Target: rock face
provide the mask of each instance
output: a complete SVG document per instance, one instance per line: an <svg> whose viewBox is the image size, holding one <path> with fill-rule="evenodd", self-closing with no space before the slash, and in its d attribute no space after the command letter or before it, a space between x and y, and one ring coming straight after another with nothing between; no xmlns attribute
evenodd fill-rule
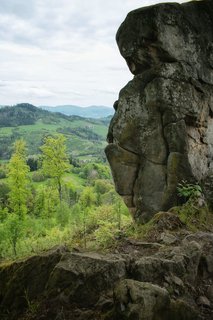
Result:
<svg viewBox="0 0 213 320"><path fill-rule="evenodd" d="M140 282L129 279L125 279L119 283L115 289L115 303L116 311L119 316L119 320L126 319L152 320L155 316L156 320L165 319L165 312L169 306L170 302L168 291L155 285L148 283Z"/></svg>
<svg viewBox="0 0 213 320"><path fill-rule="evenodd" d="M144 222L148 221L157 211L166 210L177 203L177 184L183 180L193 183L198 182L206 185L206 195L209 196L209 201L213 203L212 177L213 165L213 24L213 8L211 0L204 0L180 4L173 3L163 4L138 9L129 13L119 29L116 37L120 52L125 59L134 77L120 92L118 101L114 103L115 113L109 128L106 154L111 167L117 191L123 198L135 219Z"/></svg>

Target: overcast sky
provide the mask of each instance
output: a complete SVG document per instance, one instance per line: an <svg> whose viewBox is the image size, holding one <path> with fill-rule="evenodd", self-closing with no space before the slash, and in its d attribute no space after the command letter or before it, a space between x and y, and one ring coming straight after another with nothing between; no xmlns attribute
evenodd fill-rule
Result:
<svg viewBox="0 0 213 320"><path fill-rule="evenodd" d="M156 0L35 0L0 0L0 105L11 105L22 102L27 102L37 105L54 105L70 104L83 106L96 105L102 105L111 106L116 99L120 90L132 77L123 58L120 55L115 40L116 31L128 12L134 9L160 2ZM162 2L178 2L165 0Z"/></svg>

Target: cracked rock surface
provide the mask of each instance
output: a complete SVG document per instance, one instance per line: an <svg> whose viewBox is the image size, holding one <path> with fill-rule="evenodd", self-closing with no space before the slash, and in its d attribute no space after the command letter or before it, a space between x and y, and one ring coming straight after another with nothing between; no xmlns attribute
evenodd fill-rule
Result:
<svg viewBox="0 0 213 320"><path fill-rule="evenodd" d="M157 211L166 210L177 204L177 184L183 180L192 183L198 182L203 184L209 203L213 203L212 177L213 177L213 36L213 8L211 0L204 0L182 4L170 3L156 5L135 10L129 13L117 32L116 37L119 49L134 77L119 93L119 99L114 103L115 113L109 128L106 154L110 164L117 192L121 195L129 208L134 218L140 222L147 222Z"/></svg>
<svg viewBox="0 0 213 320"><path fill-rule="evenodd" d="M32 257L6 265L0 266L0 315L2 320L89 320L124 320L128 319L149 320L213 320L213 233L200 231L191 233L182 227L174 230L174 234L177 239L176 243L170 244L165 244L159 231L159 242L145 242L127 238L117 246L116 251L108 254L89 252L73 252L64 247L59 247ZM163 232L169 234L173 231L165 227Z"/></svg>

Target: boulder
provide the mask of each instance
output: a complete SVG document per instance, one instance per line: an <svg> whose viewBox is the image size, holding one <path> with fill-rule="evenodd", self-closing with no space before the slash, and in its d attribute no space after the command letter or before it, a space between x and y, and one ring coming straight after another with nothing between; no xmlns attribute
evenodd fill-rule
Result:
<svg viewBox="0 0 213 320"><path fill-rule="evenodd" d="M126 276L126 265L125 260L118 256L114 255L108 255L104 256L96 253L70 253L64 256L54 269L48 281L47 285L48 297L56 297L63 302L68 304L73 302L82 307L88 307L97 303L101 295L112 289L115 283Z"/></svg>
<svg viewBox="0 0 213 320"><path fill-rule="evenodd" d="M6 311L4 312L9 314L9 319L17 319L17 314L21 313L28 305L30 301L37 298L44 292L47 281L56 264L59 262L62 256L66 251L66 247L59 247L51 250L45 253L31 257L25 260L16 262L11 264L11 265L0 268L0 313Z"/></svg>
<svg viewBox="0 0 213 320"><path fill-rule="evenodd" d="M129 272L131 278L138 281L147 282L151 282L160 286L164 285L164 281L170 282L175 285L178 283L177 279L182 279L181 281L192 283L197 279L198 275L201 258L203 250L201 246L195 241L191 241L186 243L185 242L178 246L174 247L167 247L163 250L156 253L150 256L143 256L139 258L133 258L130 265ZM167 281L170 277L171 281Z"/></svg>
<svg viewBox="0 0 213 320"><path fill-rule="evenodd" d="M166 289L159 287L159 286L144 282L140 282L128 279L125 279L118 284L114 290L115 311L116 315L116 319L123 320L129 319L130 320L161 320L165 319L165 312L168 310L170 302L169 294Z"/></svg>
<svg viewBox="0 0 213 320"><path fill-rule="evenodd" d="M157 211L166 210L178 203L177 184L183 180L192 183L198 182L204 186L204 191L210 203L213 203L212 191L213 171L213 60L213 9L211 0L204 0L182 4L170 3L157 5L138 9L129 13L119 29L116 37L119 49L134 77L120 92L118 100L115 104L115 114L109 127L108 140L109 144L106 148L106 154L112 170L117 192L121 195L136 220L143 223L149 220Z"/></svg>

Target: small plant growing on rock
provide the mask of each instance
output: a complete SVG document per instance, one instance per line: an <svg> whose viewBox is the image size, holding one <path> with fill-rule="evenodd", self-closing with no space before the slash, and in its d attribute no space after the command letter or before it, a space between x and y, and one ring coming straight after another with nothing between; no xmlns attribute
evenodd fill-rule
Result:
<svg viewBox="0 0 213 320"><path fill-rule="evenodd" d="M203 228L204 230L208 230L210 223L208 222L212 221L212 215L205 200L205 198L201 187L198 183L194 184L188 183L186 181L182 181L182 183L178 184L177 190L179 196L185 198L185 203L181 206L172 208L172 211L178 214L182 222L184 222L190 229L196 231L198 227L199 229Z"/></svg>
<svg viewBox="0 0 213 320"><path fill-rule="evenodd" d="M180 197L184 197L186 199L193 198L197 198L201 196L202 194L202 190L199 184L197 183L195 184L187 183L187 181L183 180L181 184L180 182L177 187L178 194Z"/></svg>

